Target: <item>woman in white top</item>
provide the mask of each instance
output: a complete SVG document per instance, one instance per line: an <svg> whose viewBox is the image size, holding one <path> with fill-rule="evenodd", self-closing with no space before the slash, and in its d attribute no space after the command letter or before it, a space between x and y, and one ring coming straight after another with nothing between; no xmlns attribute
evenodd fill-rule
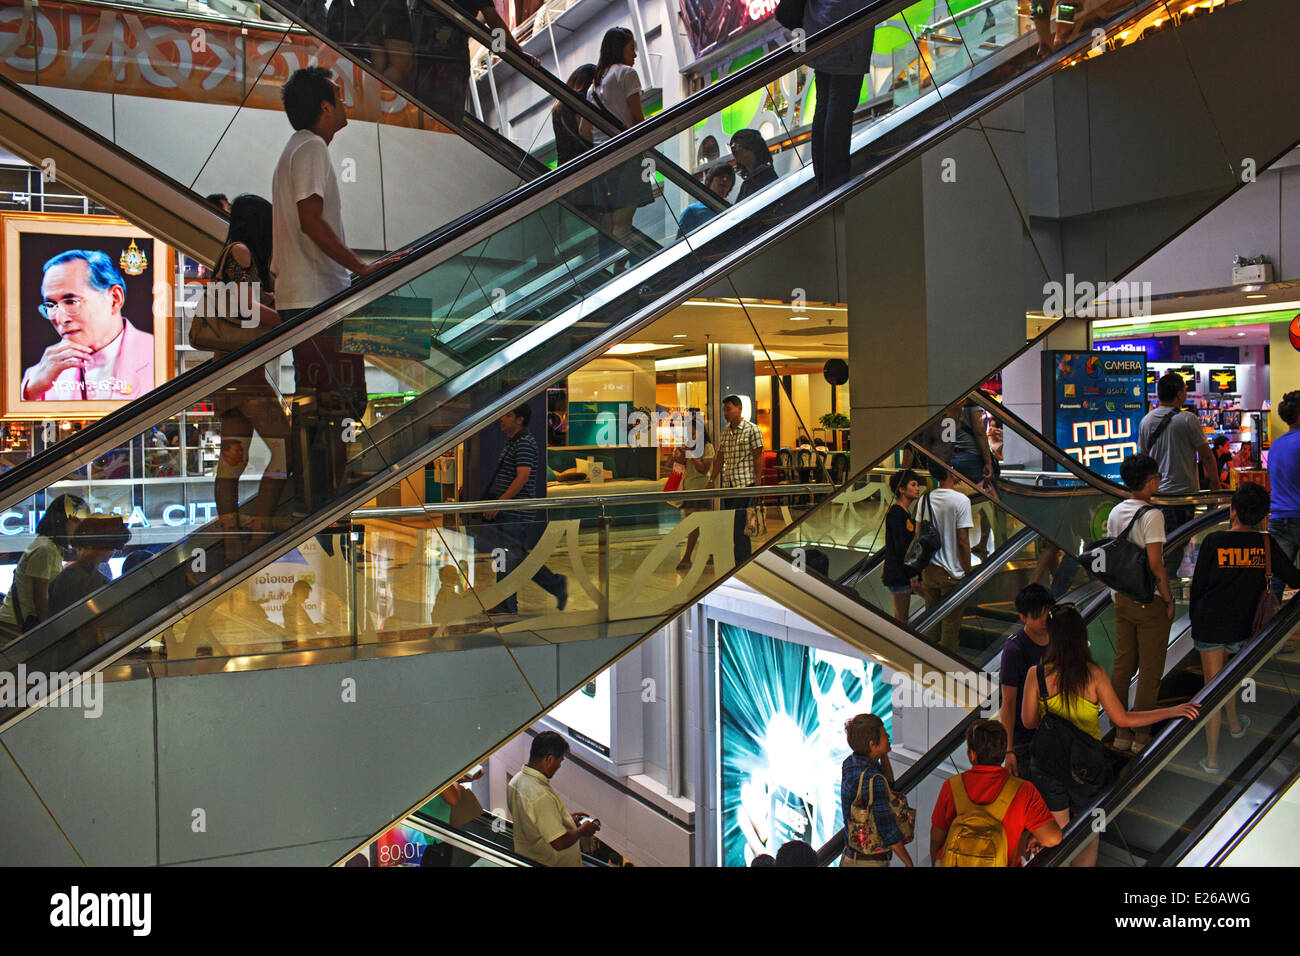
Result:
<svg viewBox="0 0 1300 956"><path fill-rule="evenodd" d="M49 584L63 569L63 559L80 522L88 513L85 503L79 496L64 494L52 500L35 528L36 535L18 562L11 585L0 607L0 640L10 639L34 627L49 616Z"/></svg>
<svg viewBox="0 0 1300 956"><path fill-rule="evenodd" d="M636 57L635 40L630 30L616 26L608 31L602 41L595 77L587 95L590 101L625 130L643 121L640 81L633 67ZM652 186L642 178L642 160L637 156L594 181L594 208L600 213L602 230L620 242L631 232L636 208L653 203ZM594 146L598 146L612 137L583 119L579 129L581 136L590 137Z"/></svg>

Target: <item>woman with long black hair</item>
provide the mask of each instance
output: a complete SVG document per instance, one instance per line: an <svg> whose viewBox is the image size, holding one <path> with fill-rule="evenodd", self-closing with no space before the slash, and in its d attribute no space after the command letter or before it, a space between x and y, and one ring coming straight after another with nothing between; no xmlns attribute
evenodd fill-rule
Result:
<svg viewBox="0 0 1300 956"><path fill-rule="evenodd" d="M35 528L36 535L18 562L11 585L0 608L0 634L12 638L34 627L49 616L49 588L51 581L63 570L63 562L79 524L89 513L84 500L75 495L63 494L52 500Z"/></svg>
<svg viewBox="0 0 1300 956"><path fill-rule="evenodd" d="M580 130L580 119L575 110L557 100L552 108L551 115L557 155L557 165L562 166L586 152L592 145L590 135L584 136ZM588 63L577 68L569 77L566 85L581 98L586 99L596 73L596 65Z"/></svg>
<svg viewBox="0 0 1300 956"><path fill-rule="evenodd" d="M250 526L255 535L268 533L286 476L286 445L290 432L289 421L264 367L250 371L214 395L214 406L220 422L221 448L213 487L219 522L225 534L226 558L233 560L243 556L248 543L243 539L239 516L239 478L247 467L253 433L259 434L270 452L270 460L263 472ZM238 302L252 305L262 331L279 324L279 317L272 308L274 280L270 270L272 246L272 205L261 197L245 194L232 201L227 239L214 273L214 281L236 284Z"/></svg>
<svg viewBox="0 0 1300 956"><path fill-rule="evenodd" d="M644 119L641 97L641 83L633 66L637 53L632 31L617 26L607 31L602 41L599 58L587 98L621 129L630 128ZM654 202L651 184L642 177L642 159L637 156L597 179L594 184L594 207L601 216L603 230L621 244L631 232L636 209ZM580 125L582 134L590 137L593 145L598 146L612 137L584 119Z"/></svg>
<svg viewBox="0 0 1300 956"><path fill-rule="evenodd" d="M1073 604L1052 606L1045 617L1050 643L1041 667L1034 665L1027 671L1021 717L1026 729L1037 730L1047 714L1061 718L1095 741L1095 747L1084 760L1076 753L1049 752L1050 742L1060 739L1041 731L1035 734L1032 746L1032 780L1063 830L1072 817L1085 811L1107 782L1108 766L1101 740L1100 715L1103 710L1117 728L1145 727L1169 719L1198 717L1199 705L1192 703L1130 713L1112 688L1109 676L1091 657L1086 624ZM1095 838L1073 859L1073 866L1095 866L1099 844Z"/></svg>

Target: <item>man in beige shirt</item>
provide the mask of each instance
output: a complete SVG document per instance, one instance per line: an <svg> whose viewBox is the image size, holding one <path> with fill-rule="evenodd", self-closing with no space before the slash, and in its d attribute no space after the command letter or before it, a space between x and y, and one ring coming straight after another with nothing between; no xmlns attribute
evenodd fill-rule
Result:
<svg viewBox="0 0 1300 956"><path fill-rule="evenodd" d="M569 750L567 741L557 732L546 731L536 735L531 744L529 762L508 782L507 807L513 821L514 849L517 854L545 866L581 866L580 841L593 835L600 829L599 821L587 817L578 824L550 785L551 780L562 764Z"/></svg>

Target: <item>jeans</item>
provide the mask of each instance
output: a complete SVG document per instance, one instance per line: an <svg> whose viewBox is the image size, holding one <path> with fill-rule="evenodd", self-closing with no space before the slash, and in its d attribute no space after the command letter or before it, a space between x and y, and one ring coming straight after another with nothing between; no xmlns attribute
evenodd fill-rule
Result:
<svg viewBox="0 0 1300 956"><path fill-rule="evenodd" d="M499 522L482 525L480 535L486 544L505 549L504 569L496 572L497 581L503 580L512 573L538 543L546 528L546 521L511 519L509 515L503 515ZM532 580L560 602L567 591L566 578L543 565L532 575ZM505 613L518 614L517 591L500 601L498 608Z"/></svg>
<svg viewBox="0 0 1300 956"><path fill-rule="evenodd" d="M734 509L733 522L733 541L734 561L736 566L750 557L752 553L752 545L750 537L745 533L748 507L752 504L751 499L734 498L723 500L729 502L728 506Z"/></svg>
<svg viewBox="0 0 1300 956"><path fill-rule="evenodd" d="M1269 519L1268 531L1294 565L1298 553L1300 553L1300 518L1288 518L1284 517ZM1272 587L1277 597L1281 600L1284 588L1284 582L1275 575L1272 579Z"/></svg>
<svg viewBox="0 0 1300 956"><path fill-rule="evenodd" d="M850 146L853 114L860 98L865 74L832 74L815 70L817 98L811 133L812 157L817 184L820 191L824 192L846 183L850 174Z"/></svg>

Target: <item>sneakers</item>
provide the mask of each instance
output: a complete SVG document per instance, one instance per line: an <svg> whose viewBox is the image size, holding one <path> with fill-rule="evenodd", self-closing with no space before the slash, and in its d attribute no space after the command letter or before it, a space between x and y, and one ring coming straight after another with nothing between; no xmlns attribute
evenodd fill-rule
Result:
<svg viewBox="0 0 1300 956"><path fill-rule="evenodd" d="M1213 767L1208 764L1208 758L1202 758L1198 764L1200 770L1210 776L1219 776L1221 773L1221 769L1216 766Z"/></svg>
<svg viewBox="0 0 1300 956"><path fill-rule="evenodd" d="M1245 714L1239 715L1240 729L1238 732L1232 732L1229 728L1229 736L1233 739L1241 739L1246 733L1251 724L1250 718Z"/></svg>
<svg viewBox="0 0 1300 956"><path fill-rule="evenodd" d="M1149 742L1149 739L1137 739L1135 738L1132 743L1131 750L1136 755L1141 753L1145 749Z"/></svg>
<svg viewBox="0 0 1300 956"><path fill-rule="evenodd" d="M1112 749L1117 752L1128 752L1132 749L1133 742L1131 738L1122 738L1117 735L1114 739L1111 745Z"/></svg>

